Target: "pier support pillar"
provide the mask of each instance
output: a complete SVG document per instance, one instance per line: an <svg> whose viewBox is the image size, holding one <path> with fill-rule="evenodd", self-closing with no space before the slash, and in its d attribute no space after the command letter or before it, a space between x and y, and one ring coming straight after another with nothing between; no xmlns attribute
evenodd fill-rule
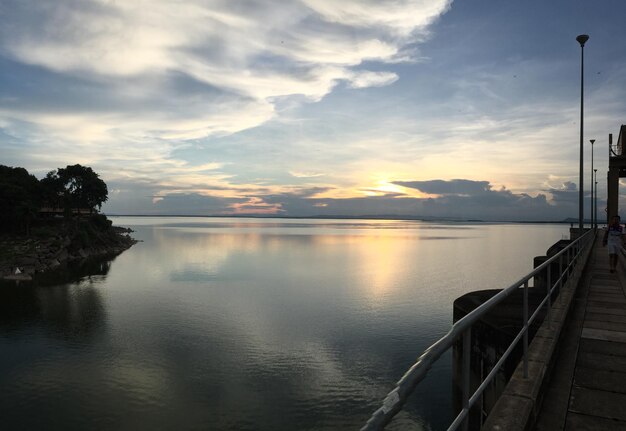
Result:
<svg viewBox="0 0 626 431"><path fill-rule="evenodd" d="M615 146L613 144L612 134L609 134L609 169L607 175L607 206L606 213L608 225L612 217L619 214L619 179L626 177L626 125L621 125L618 140Z"/></svg>
<svg viewBox="0 0 626 431"><path fill-rule="evenodd" d="M619 187L620 169L614 166L610 166L607 176L607 209L606 213L607 219L607 226L614 215L618 215L618 205Z"/></svg>

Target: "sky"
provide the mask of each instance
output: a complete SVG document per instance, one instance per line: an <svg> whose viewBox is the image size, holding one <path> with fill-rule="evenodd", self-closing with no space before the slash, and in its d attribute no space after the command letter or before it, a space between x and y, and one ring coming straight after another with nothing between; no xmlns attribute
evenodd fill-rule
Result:
<svg viewBox="0 0 626 431"><path fill-rule="evenodd" d="M488 1L484 0L122 0L0 0L0 164L23 167L41 179L50 170L78 163L92 167L109 186L109 199L102 208L106 214L435 217L493 220L559 220L578 217L581 47L575 39L579 33L591 35L585 47L584 173L585 217L590 216L591 139L595 139L594 167L598 169L598 213L604 214L609 132L616 137L626 119L626 3L621 0Z"/></svg>

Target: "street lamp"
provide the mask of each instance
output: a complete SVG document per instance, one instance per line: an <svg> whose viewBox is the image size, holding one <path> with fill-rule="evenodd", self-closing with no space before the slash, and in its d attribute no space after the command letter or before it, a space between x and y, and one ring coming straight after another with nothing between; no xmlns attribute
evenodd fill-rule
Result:
<svg viewBox="0 0 626 431"><path fill-rule="evenodd" d="M597 169L594 169L595 190L595 192L594 199L595 197L594 206L594 221L595 219L594 226L596 230L597 228L597 183L598 185L597 178Z"/></svg>
<svg viewBox="0 0 626 431"><path fill-rule="evenodd" d="M594 171L593 164L594 160L593 153L593 144L594 146L595 139L591 139L590 141L591 145L591 183L590 181L591 194L590 205L591 219L590 224L591 222L591 228L595 227L594 226L594 183L593 185L594 177Z"/></svg>
<svg viewBox="0 0 626 431"><path fill-rule="evenodd" d="M584 75L584 45L590 37L584 34L576 37L577 42L579 42L581 49L581 94L580 127L580 156L579 179L579 236L582 236L583 232L583 129L584 95L583 89Z"/></svg>

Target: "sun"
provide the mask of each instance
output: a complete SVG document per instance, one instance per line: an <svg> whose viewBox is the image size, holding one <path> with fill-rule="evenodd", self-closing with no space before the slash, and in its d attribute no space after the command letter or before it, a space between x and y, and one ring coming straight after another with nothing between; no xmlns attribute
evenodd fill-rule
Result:
<svg viewBox="0 0 626 431"><path fill-rule="evenodd" d="M405 193L404 188L400 186L394 184L386 180L384 181L380 181L376 189L386 193Z"/></svg>
<svg viewBox="0 0 626 431"><path fill-rule="evenodd" d="M414 197L419 198L428 197L429 195L419 192L418 190L405 187L395 184L392 180L383 179L376 181L375 185L367 188L362 191L367 196L379 196L389 194L395 194L404 196L409 197Z"/></svg>

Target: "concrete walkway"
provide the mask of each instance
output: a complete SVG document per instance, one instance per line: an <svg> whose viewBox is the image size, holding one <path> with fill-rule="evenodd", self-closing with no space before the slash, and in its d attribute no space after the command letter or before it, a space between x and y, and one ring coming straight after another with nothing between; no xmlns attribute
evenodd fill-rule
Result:
<svg viewBox="0 0 626 431"><path fill-rule="evenodd" d="M535 431L548 431L561 430L626 431L626 279L623 265L618 273L610 274L607 251L598 237L579 287L569 321L563 330L559 351L551 378L546 389L544 401L536 423Z"/></svg>

